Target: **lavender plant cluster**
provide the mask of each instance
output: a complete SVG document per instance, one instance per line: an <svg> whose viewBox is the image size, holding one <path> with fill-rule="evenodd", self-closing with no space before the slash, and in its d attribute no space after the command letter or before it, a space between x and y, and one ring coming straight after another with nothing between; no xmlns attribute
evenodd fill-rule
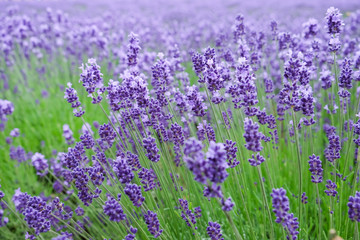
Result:
<svg viewBox="0 0 360 240"><path fill-rule="evenodd" d="M215 239L322 239L333 228L346 239L358 239L360 217L360 158L358 152L360 144L360 12L351 5L338 7L320 5L311 17L304 13L290 27L286 18L257 18L262 12L238 14L229 9L229 1L223 5L213 2L220 9L209 18L205 9L197 13L184 3L176 3L179 9L171 15L164 4L156 16L143 17L140 12L119 16L109 9L104 13L89 17L49 8L27 9L10 5L0 16L0 74L2 86L0 104L0 146L15 169L26 166L39 184L48 188L51 194L40 194L30 189L21 189L14 183L0 186L0 235L31 239ZM39 92L43 100L54 97L59 103L59 113L72 112L67 122L53 122L58 128L58 145L51 154L42 151L45 141L37 148L30 149L20 144L37 138L27 135L28 129L16 125L22 121L17 110L23 103L17 97L21 92L36 95L35 87L29 85L34 77L46 87ZM58 94L52 95L56 73L63 80L56 88ZM142 2L144 9L155 9L158 3L151 7ZM6 174L1 174L0 178L7 184ZM42 104L36 99L35 106Z"/></svg>

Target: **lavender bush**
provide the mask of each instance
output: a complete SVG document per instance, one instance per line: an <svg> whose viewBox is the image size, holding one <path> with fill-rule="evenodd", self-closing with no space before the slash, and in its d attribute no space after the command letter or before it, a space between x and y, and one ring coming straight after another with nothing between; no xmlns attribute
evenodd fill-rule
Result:
<svg viewBox="0 0 360 240"><path fill-rule="evenodd" d="M273 0L266 3L234 3L230 1L192 2L139 1L136 6L132 1L124 1L120 4L103 1L87 3L78 0L70 4L25 2L21 7L1 2L0 49L0 172L0 239L7 239L182 239L327 239L330 231L345 239L359 239L360 203L359 163L360 129L360 4L354 0L345 3L313 1L310 5L296 1L289 3Z"/></svg>

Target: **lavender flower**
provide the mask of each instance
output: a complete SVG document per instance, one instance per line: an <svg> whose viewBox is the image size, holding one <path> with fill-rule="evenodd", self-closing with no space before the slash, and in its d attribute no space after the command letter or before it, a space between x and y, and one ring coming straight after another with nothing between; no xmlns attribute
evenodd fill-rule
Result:
<svg viewBox="0 0 360 240"><path fill-rule="evenodd" d="M153 238L157 238L162 234L163 230L161 229L160 228L160 224L156 213L149 210L148 210L147 214L144 214L145 222L146 223L148 227L148 231L155 237Z"/></svg>
<svg viewBox="0 0 360 240"><path fill-rule="evenodd" d="M225 201L223 197L221 201L222 206L222 210L225 211L231 211L233 208L235 204L233 203L231 198L230 197L227 199Z"/></svg>
<svg viewBox="0 0 360 240"><path fill-rule="evenodd" d="M226 170L228 167L226 160L227 157L224 145L221 143L210 142L210 145L207 153L206 154L208 165L206 172L206 175L209 180L214 183L220 183L224 182L228 175L227 171Z"/></svg>
<svg viewBox="0 0 360 240"><path fill-rule="evenodd" d="M65 139L67 144L70 145L72 145L74 142L73 133L70 128L69 125L65 124L63 126L63 135Z"/></svg>
<svg viewBox="0 0 360 240"><path fill-rule="evenodd" d="M103 172L103 170L101 166L93 166L88 168L88 173L91 180L93 184L98 186L102 185L102 184L105 179Z"/></svg>
<svg viewBox="0 0 360 240"><path fill-rule="evenodd" d="M311 37L315 37L319 31L318 22L316 19L312 18L310 18L307 22L303 24L304 32L304 38L307 39Z"/></svg>
<svg viewBox="0 0 360 240"><path fill-rule="evenodd" d="M5 127L5 123L7 122L7 117L5 116L11 115L13 113L14 109L13 103L7 100L0 99L0 131L4 131Z"/></svg>
<svg viewBox="0 0 360 240"><path fill-rule="evenodd" d="M39 153L36 153L32 156L31 160L32 164L36 170L37 171L37 175L41 176L45 176L48 172L48 170L49 166L47 161L43 155Z"/></svg>
<svg viewBox="0 0 360 240"><path fill-rule="evenodd" d="M73 112L75 117L80 117L86 112L82 109L81 104L81 103L78 98L76 90L71 87L72 85L70 82L67 84L68 88L66 88L64 98L69 102L67 103L71 103L72 108L74 108Z"/></svg>
<svg viewBox="0 0 360 240"><path fill-rule="evenodd" d="M113 170L116 175L121 183L126 184L126 183L130 183L134 177L134 172L133 174L132 169L128 164L127 160L123 158L119 157L117 157L115 161L113 163Z"/></svg>
<svg viewBox="0 0 360 240"><path fill-rule="evenodd" d="M329 135L328 136L329 144L325 150L324 151L325 156L328 161L332 163L337 159L341 158L340 157L340 152L341 148L340 137L333 132Z"/></svg>
<svg viewBox="0 0 360 240"><path fill-rule="evenodd" d="M147 153L146 155L149 159L150 161L154 162L158 162L160 159L160 155L158 154L159 150L156 145L155 138L154 138L150 136L148 138L144 138L143 141L143 145Z"/></svg>
<svg viewBox="0 0 360 240"><path fill-rule="evenodd" d="M328 196L336 197L334 196L336 196L338 192L335 190L337 189L337 185L333 182L330 180L325 181L327 182L326 188L328 189L324 191Z"/></svg>
<svg viewBox="0 0 360 240"><path fill-rule="evenodd" d="M308 203L307 199L309 198L307 197L305 192L303 192L301 196L301 201L303 204L307 204Z"/></svg>
<svg viewBox="0 0 360 240"><path fill-rule="evenodd" d="M83 65L79 68L83 71L80 75L79 83L80 81L90 96L98 89L97 93L100 94L103 92L103 77L102 79L103 74L100 71L100 66L96 64L96 59L90 58L86 64L81 64ZM98 103L102 100L101 96L94 97L93 95L93 103Z"/></svg>
<svg viewBox="0 0 360 240"><path fill-rule="evenodd" d="M18 128L14 128L10 133L10 136L13 137L19 137L20 135L20 130Z"/></svg>
<svg viewBox="0 0 360 240"><path fill-rule="evenodd" d="M83 216L84 214L84 209L79 206L75 209L75 212L78 217L79 216Z"/></svg>
<svg viewBox="0 0 360 240"><path fill-rule="evenodd" d="M252 154L252 158L248 159L248 160L250 164L250 165L255 167L259 165L265 161L265 158L261 155L258 153L257 153L255 158L254 154Z"/></svg>
<svg viewBox="0 0 360 240"><path fill-rule="evenodd" d="M345 58L342 63L342 67L341 72L339 78L339 87L345 89L351 89L352 87L352 82L351 84L352 78L352 72L353 74L352 65L352 61L349 59Z"/></svg>
<svg viewBox="0 0 360 240"><path fill-rule="evenodd" d="M334 80L331 72L327 70L321 72L320 80L322 84L321 87L326 90L327 89L331 88L332 84L332 83Z"/></svg>
<svg viewBox="0 0 360 240"><path fill-rule="evenodd" d="M247 117L244 121L244 128L245 132L243 136L244 136L246 142L245 146L248 150L258 152L262 150L261 142L262 134L258 132L259 128L259 125L255 122L248 118Z"/></svg>
<svg viewBox="0 0 360 240"><path fill-rule="evenodd" d="M9 155L12 160L15 160L19 162L19 163L24 162L28 159L28 157L23 147L19 146L16 147L12 146L11 145Z"/></svg>
<svg viewBox="0 0 360 240"><path fill-rule="evenodd" d="M126 237L125 235L125 239L122 240L133 240L135 239L135 235L137 232L137 228L132 228L134 227L130 226L130 232Z"/></svg>
<svg viewBox="0 0 360 240"><path fill-rule="evenodd" d="M190 138L185 142L184 153L185 154L184 161L187 165L187 166L191 172L192 171L195 176L195 180L201 183L206 183L206 178L205 173L208 167L207 162L205 159L204 154L202 151L203 146L201 142L198 140L194 138Z"/></svg>
<svg viewBox="0 0 360 240"><path fill-rule="evenodd" d="M342 15L339 10L339 9L332 7L331 7L327 10L325 19L327 22L326 28L327 28L329 34L337 34L341 32L344 24L342 20Z"/></svg>
<svg viewBox="0 0 360 240"><path fill-rule="evenodd" d="M101 138L102 139L110 144L113 142L116 137L116 133L111 124L106 124L101 125L99 129L99 134Z"/></svg>
<svg viewBox="0 0 360 240"><path fill-rule="evenodd" d="M208 222L209 225L206 230L207 230L207 233L211 239L212 240L224 240L224 238L222 238L221 229L221 225L215 222Z"/></svg>
<svg viewBox="0 0 360 240"><path fill-rule="evenodd" d="M145 199L142 195L141 190L141 186L137 186L139 185L128 183L124 189L124 193L129 197L132 202L134 206L139 207L141 206Z"/></svg>
<svg viewBox="0 0 360 240"><path fill-rule="evenodd" d="M311 181L315 183L319 183L322 182L323 178L322 173L323 175L322 163L319 156L316 156L314 153L311 157L310 155L309 158L310 160L308 162L310 166L309 171L310 171L312 175L311 177Z"/></svg>
<svg viewBox="0 0 360 240"><path fill-rule="evenodd" d="M348 212L349 218L353 221L355 221L360 222L360 192L356 191L355 196L351 196L349 197L349 201L347 205L348 207Z"/></svg>
<svg viewBox="0 0 360 240"><path fill-rule="evenodd" d="M227 159L229 167L232 168L236 167L240 162L236 159L236 155L238 148L234 145L237 143L231 140L226 139L226 141L225 145L224 145L227 156Z"/></svg>
<svg viewBox="0 0 360 240"><path fill-rule="evenodd" d="M196 211L196 213L189 209L189 205L187 200L183 199L179 199L180 206L181 210L181 216L188 226L191 227L197 223L196 218L197 218L202 215L200 214L201 210L198 206L198 208ZM197 229L197 227L194 228Z"/></svg>
<svg viewBox="0 0 360 240"><path fill-rule="evenodd" d="M95 143L94 139L93 138L89 133L84 133L84 134L80 136L80 138L81 142L86 149L92 149L94 147Z"/></svg>
<svg viewBox="0 0 360 240"><path fill-rule="evenodd" d="M205 106L203 102L203 98L195 87L196 86L190 86L192 87L187 87L186 92L188 93L186 94L187 100L188 102L194 115L200 117L201 117L205 116L207 107Z"/></svg>
<svg viewBox="0 0 360 240"><path fill-rule="evenodd" d="M289 201L286 195L286 190L282 188L278 188L280 189L273 189L272 194L271 192L273 211L276 216L276 218L275 222L277 223L281 223L282 225L285 229L287 233L288 234L287 239L297 239L297 235L300 233L297 230L299 227L298 219L291 213L287 213L290 209L289 205Z"/></svg>
<svg viewBox="0 0 360 240"><path fill-rule="evenodd" d="M149 169L143 168L142 169L138 174L139 178L141 179L140 181L143 185L143 187L145 192L150 190L156 187L157 183L157 177L153 169Z"/></svg>
<svg viewBox="0 0 360 240"><path fill-rule="evenodd" d="M128 63L127 61L128 66L136 66L137 64L137 57L140 50L141 49L139 45L140 41L139 40L138 35L131 32L128 37L129 41L127 53L127 57Z"/></svg>
<svg viewBox="0 0 360 240"><path fill-rule="evenodd" d="M273 211L275 214L276 218L275 222L278 223L282 223L285 219L287 215L289 210L290 210L289 205L289 201L287 197L286 196L286 190L282 188L278 188L280 189L273 189L272 193L271 194L272 199Z"/></svg>
<svg viewBox="0 0 360 240"><path fill-rule="evenodd" d="M121 206L116 199L113 198L109 196L103 207L104 211L104 213L108 216L109 216L110 221L120 222L121 221L126 219L126 215L123 212L123 210Z"/></svg>

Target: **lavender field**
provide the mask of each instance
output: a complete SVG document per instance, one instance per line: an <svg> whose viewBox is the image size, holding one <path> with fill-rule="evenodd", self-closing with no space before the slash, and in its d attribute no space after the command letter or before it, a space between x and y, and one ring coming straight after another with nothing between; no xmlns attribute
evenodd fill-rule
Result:
<svg viewBox="0 0 360 240"><path fill-rule="evenodd" d="M0 2L0 240L26 239L53 240L131 240L135 239L188 240L306 239L359 240L360 200L360 4L358 0L270 1L163 1L99 1L74 0L70 1L44 1Z"/></svg>

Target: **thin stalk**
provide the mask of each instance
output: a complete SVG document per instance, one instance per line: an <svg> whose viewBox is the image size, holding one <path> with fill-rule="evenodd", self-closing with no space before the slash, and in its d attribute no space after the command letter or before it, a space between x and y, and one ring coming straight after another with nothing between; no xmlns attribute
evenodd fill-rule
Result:
<svg viewBox="0 0 360 240"><path fill-rule="evenodd" d="M259 178L262 192L264 203L265 201L265 206L269 219L269 220L271 227L271 239L275 239L274 229L272 219L270 210L266 195L265 191L265 187L264 184L262 180L262 175L260 167L260 165L256 167L259 175Z"/></svg>
<svg viewBox="0 0 360 240"><path fill-rule="evenodd" d="M302 215L301 217L302 211L302 205L301 201L302 189L302 174L301 159L299 142L298 135L297 123L296 120L295 112L292 108L293 128L294 126L295 140L296 144L297 154L299 177L299 191L298 195L299 213L299 230L301 230L301 225ZM300 233L302 232L300 231L299 231Z"/></svg>
<svg viewBox="0 0 360 240"><path fill-rule="evenodd" d="M322 222L321 207L321 201L319 191L318 184L316 184L317 197L318 201L318 206L319 210L318 215L319 224L318 228L319 232L318 238L321 239Z"/></svg>

